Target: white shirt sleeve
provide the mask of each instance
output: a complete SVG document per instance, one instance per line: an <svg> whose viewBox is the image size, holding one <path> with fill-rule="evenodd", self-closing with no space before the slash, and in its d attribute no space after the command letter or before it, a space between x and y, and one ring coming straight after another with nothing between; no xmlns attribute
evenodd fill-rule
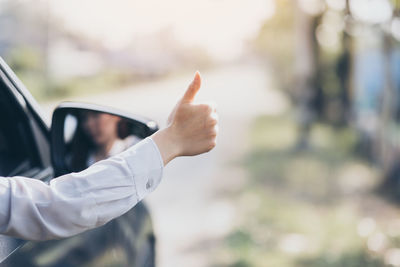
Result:
<svg viewBox="0 0 400 267"><path fill-rule="evenodd" d="M68 237L104 224L128 211L147 195L155 189L161 181L163 169L163 162L157 146L151 138L147 138L120 154L96 163L82 172L69 174L53 179L49 184L33 179L21 177L0 178L0 233L10 235L29 240L44 240Z"/></svg>

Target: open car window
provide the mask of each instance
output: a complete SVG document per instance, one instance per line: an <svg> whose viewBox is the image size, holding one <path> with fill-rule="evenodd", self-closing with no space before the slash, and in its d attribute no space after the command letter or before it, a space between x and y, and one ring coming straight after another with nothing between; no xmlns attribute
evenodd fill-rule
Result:
<svg viewBox="0 0 400 267"><path fill-rule="evenodd" d="M0 176L11 176L20 175L31 176L33 171L38 170L38 161L33 152L33 144L31 136L31 132L29 124L23 111L4 83L0 83Z"/></svg>

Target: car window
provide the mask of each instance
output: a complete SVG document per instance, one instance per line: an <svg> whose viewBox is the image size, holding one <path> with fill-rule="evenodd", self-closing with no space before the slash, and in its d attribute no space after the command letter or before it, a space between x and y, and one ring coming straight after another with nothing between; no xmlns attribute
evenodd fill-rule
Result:
<svg viewBox="0 0 400 267"><path fill-rule="evenodd" d="M31 131L26 117L19 105L4 84L0 84L0 176L11 176L25 174L37 166L37 160L32 152L33 152L33 144L31 136Z"/></svg>

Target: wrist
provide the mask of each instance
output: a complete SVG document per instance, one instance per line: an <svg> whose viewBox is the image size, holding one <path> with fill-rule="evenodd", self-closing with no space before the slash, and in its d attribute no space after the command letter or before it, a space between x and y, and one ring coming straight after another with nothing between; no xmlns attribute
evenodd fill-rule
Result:
<svg viewBox="0 0 400 267"><path fill-rule="evenodd" d="M151 136L152 139L156 144L160 152L161 156L163 160L164 166L166 165L172 160L176 157L178 157L180 154L179 142L174 138L173 129L170 127L168 127L158 131Z"/></svg>

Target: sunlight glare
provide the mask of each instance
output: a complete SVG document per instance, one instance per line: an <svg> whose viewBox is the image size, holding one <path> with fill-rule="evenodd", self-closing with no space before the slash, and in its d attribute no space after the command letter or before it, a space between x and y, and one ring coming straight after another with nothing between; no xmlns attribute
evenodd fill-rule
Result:
<svg viewBox="0 0 400 267"><path fill-rule="evenodd" d="M274 0L253 0L249 1L233 0L206 0L202 1L186 0L177 0L163 1L157 0L137 1L117 0L113 1L103 0L89 0L85 1L73 0L55 0L50 2L52 13L63 21L67 28L100 41L111 49L120 49L132 43L136 37L146 34L156 33L166 29L172 30L177 40L184 45L203 47L215 57L230 57L240 53L244 41L254 36L260 28L263 21L273 15L275 11Z"/></svg>

